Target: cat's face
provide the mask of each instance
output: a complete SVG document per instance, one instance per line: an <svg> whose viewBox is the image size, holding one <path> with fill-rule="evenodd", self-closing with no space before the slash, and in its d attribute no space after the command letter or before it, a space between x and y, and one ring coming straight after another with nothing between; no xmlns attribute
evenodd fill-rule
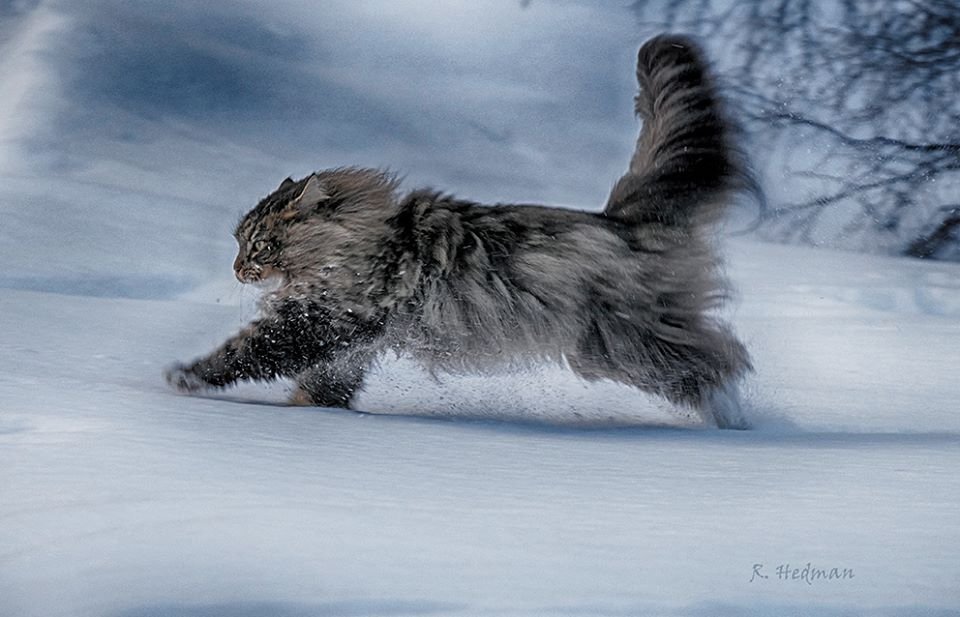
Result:
<svg viewBox="0 0 960 617"><path fill-rule="evenodd" d="M278 278L287 283L304 279L335 284L331 278L349 271L344 280L356 281L361 275L372 249L379 240L378 230L389 215L394 183L391 177L373 170L341 169L313 174L299 181L287 179L270 195L264 199L240 221L235 232L238 248L233 271L241 283L256 283Z"/></svg>
<svg viewBox="0 0 960 617"><path fill-rule="evenodd" d="M249 237L238 236L238 253L233 266L236 278L242 283L255 283L265 281L283 275L278 265L280 245L270 233L257 229L252 232Z"/></svg>
<svg viewBox="0 0 960 617"><path fill-rule="evenodd" d="M235 276L242 283L256 283L285 276L283 255L286 241L286 232L290 218L288 214L290 205L302 195L307 179L297 182L287 177L274 192L265 198L252 210L242 218L234 233L238 246L238 252L233 265Z"/></svg>

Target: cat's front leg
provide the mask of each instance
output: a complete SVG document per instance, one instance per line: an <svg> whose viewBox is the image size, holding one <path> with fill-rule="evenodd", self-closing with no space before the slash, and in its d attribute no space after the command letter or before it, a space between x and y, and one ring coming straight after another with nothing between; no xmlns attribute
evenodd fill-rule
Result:
<svg viewBox="0 0 960 617"><path fill-rule="evenodd" d="M180 392L188 393L197 392L211 387L211 385L198 376L195 370L189 365L182 363L176 363L164 369L164 377L168 384Z"/></svg>
<svg viewBox="0 0 960 617"><path fill-rule="evenodd" d="M281 306L271 315L255 322L229 339L214 352L189 364L176 364L165 372L166 381L176 389L187 393L212 388L221 388L245 379L268 380L286 376L293 377L310 368L330 361L334 350L350 346L355 335L361 328L354 316L346 315L338 317L323 309L300 302Z"/></svg>
<svg viewBox="0 0 960 617"><path fill-rule="evenodd" d="M253 336L257 336L257 323L232 337L217 349L211 353L190 363L177 363L167 368L163 373L168 384L181 392L191 393L213 388L225 387L245 377L244 367L255 363L255 359L249 339Z"/></svg>

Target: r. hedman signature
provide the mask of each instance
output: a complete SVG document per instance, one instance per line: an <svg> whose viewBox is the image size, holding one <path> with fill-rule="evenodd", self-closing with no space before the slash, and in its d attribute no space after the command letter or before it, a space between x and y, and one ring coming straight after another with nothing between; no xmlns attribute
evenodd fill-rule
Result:
<svg viewBox="0 0 960 617"><path fill-rule="evenodd" d="M813 566L811 562L807 562L804 567L793 567L788 563L780 564L768 573L764 572L765 564L759 563L753 564L750 582L768 580L804 582L810 586L817 582L822 582L853 579L855 574L852 568L821 568Z"/></svg>

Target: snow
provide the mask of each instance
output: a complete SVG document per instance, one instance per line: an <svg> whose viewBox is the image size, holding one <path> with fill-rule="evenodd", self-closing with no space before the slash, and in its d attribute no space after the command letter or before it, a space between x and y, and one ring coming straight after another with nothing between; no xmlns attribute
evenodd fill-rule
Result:
<svg viewBox="0 0 960 617"><path fill-rule="evenodd" d="M5 339L0 361L0 615L305 615L309 614L598 615L936 614L958 606L960 421L955 406L960 386L952 373L960 360L956 267L731 241L729 274L741 291L734 321L753 351L758 372L744 387L755 431L700 430L639 395L612 384L586 385L564 370L433 381L405 361L387 361L360 400L368 414L278 406L286 389L249 386L218 396L187 398L167 390L159 375L163 365L207 350L242 322L247 292L216 295L229 275L229 261L218 281L185 295L139 299L91 283L48 280L0 289L0 323ZM775 579L778 564L807 564L854 569L853 580L808 583ZM749 582L755 562L774 579ZM118 291L134 287L133 275Z"/></svg>
<svg viewBox="0 0 960 617"><path fill-rule="evenodd" d="M0 74L25 86L21 97L4 101L0 155L0 571L0 617L337 615L570 616L943 616L960 614L960 379L960 266L766 244L728 235L723 241L728 276L738 291L726 312L753 354L756 371L741 389L753 431L708 430L662 403L611 383L585 384L563 368L435 380L405 359L385 359L358 400L365 413L283 406L288 385L249 385L200 398L177 395L160 378L164 366L206 352L251 317L256 295L232 281L230 230L238 214L287 175L319 164L263 137L258 112L197 119L177 107L147 114L113 100L85 99L81 123L48 84L73 64L56 35L91 10L97 24L114 8L130 29L151 21L148 7L131 17L106 0L89 6L40 2L3 31ZM325 148L332 140L296 145L333 164L374 161L412 173L407 186L425 178L470 197L598 204L629 149L594 142L635 132L629 116L630 52L606 72L625 81L603 84L603 97L623 91L624 115L599 125L610 109L588 107L591 94L572 92L574 107L563 107L549 82L521 97L525 74L498 81L477 73L478 92L498 82L520 106L486 111L484 100L463 112L506 141L458 152L477 132L446 151L393 134ZM517 43L526 52L555 37L554 28L578 29L577 44L595 44L581 63L568 54L531 60L566 72L555 83L589 83L576 77L637 42L623 19L580 3L534 3L519 17L505 8L483 27L519 34L546 15L548 26ZM435 67L453 38L441 30L462 24L452 9L432 26L410 16L407 26L436 34L405 51L430 80L457 80ZM557 116L572 122L582 110L585 118L562 135L583 151L598 152L585 171L527 123ZM853 569L853 579L805 581L777 577L777 566L800 569ZM432 122L441 136L459 132L462 119L439 94ZM350 16L350 36L384 22L362 2ZM286 1L269 30L290 32L303 7ZM507 72L517 49L488 45L482 57ZM363 83L361 68L393 53L390 42L360 58L349 79ZM417 97L367 83L384 105ZM184 24L198 18L185 3L176 3ZM189 38L193 50L219 33ZM517 178L541 173L523 189ZM505 159L484 162L502 146Z"/></svg>

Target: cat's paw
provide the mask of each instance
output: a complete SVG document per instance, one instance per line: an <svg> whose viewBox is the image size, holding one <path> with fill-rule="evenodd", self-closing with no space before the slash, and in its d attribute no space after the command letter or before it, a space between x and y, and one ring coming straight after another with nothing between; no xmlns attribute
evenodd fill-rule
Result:
<svg viewBox="0 0 960 617"><path fill-rule="evenodd" d="M197 392L210 386L203 380L186 365L177 363L164 370L164 377L168 384L180 392L187 393Z"/></svg>
<svg viewBox="0 0 960 617"><path fill-rule="evenodd" d="M313 399L305 390L298 386L290 395L287 401L290 406L315 406Z"/></svg>

